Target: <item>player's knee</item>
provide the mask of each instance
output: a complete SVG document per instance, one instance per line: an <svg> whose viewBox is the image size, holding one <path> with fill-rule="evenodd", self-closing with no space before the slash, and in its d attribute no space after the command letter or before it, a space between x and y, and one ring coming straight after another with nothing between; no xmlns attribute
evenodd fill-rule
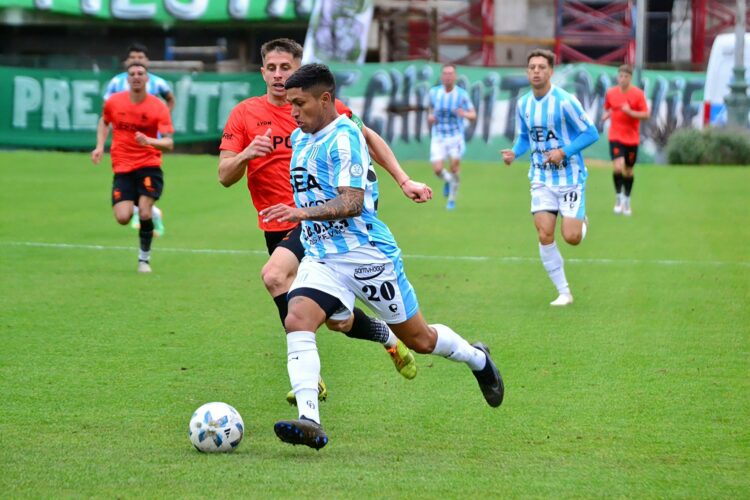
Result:
<svg viewBox="0 0 750 500"><path fill-rule="evenodd" d="M565 241L569 244L575 246L579 244L582 240L582 230L578 229L579 230L572 230L568 232L563 234Z"/></svg>
<svg viewBox="0 0 750 500"><path fill-rule="evenodd" d="M539 230L538 233L539 242L543 245L548 245L553 243L554 241L554 234L555 233L542 230Z"/></svg>
<svg viewBox="0 0 750 500"><path fill-rule="evenodd" d="M284 321L284 326L287 332L300 331L310 331L309 321L305 318L306 317L293 308L290 308Z"/></svg>
<svg viewBox="0 0 750 500"><path fill-rule="evenodd" d="M288 289L289 276L287 272L274 265L266 264L261 271L261 278L268 291L276 295Z"/></svg>
<svg viewBox="0 0 750 500"><path fill-rule="evenodd" d="M121 213L115 213L115 218L118 224L122 225L126 225L130 222L132 215L133 214Z"/></svg>

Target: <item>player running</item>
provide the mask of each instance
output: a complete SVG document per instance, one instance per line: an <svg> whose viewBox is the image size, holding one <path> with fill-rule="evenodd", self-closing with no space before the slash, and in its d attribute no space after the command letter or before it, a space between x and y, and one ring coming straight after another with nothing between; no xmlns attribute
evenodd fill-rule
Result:
<svg viewBox="0 0 750 500"><path fill-rule="evenodd" d="M554 236L558 213L562 217L561 232L566 242L572 245L578 245L585 236L587 229L585 206L585 192L587 173L581 151L598 140L598 132L575 97L562 89L551 84L554 64L554 54L548 50L536 49L529 54L527 60L527 72L532 91L519 98L517 109L517 137L511 150L501 150L504 162L508 165L531 148L529 178L531 185L531 209L538 234L540 256L544 267L558 291L558 298L551 302L551 306L567 306L573 302L573 296L565 276L563 259L555 243Z"/></svg>
<svg viewBox="0 0 750 500"><path fill-rule="evenodd" d="M616 195L616 202L613 210L615 214L632 215L630 200L634 178L634 168L637 158L638 148L640 141L640 122L648 119L650 115L645 95L642 90L632 84L632 67L626 63L619 67L617 79L618 84L608 90L605 96L603 122L611 118L609 133L610 154L613 161L613 177Z"/></svg>
<svg viewBox="0 0 750 500"><path fill-rule="evenodd" d="M162 101L145 91L149 76L143 63L133 63L127 68L129 90L117 93L104 103L103 114L98 126L96 147L91 154L92 163L97 164L101 161L110 126L113 130L111 152L112 166L114 173L112 196L113 213L118 224L127 225L134 213L134 203L138 205L140 226L139 230L140 246L138 261L138 272L151 273L150 254L154 228L152 217L153 205L161 196L163 190L162 151L171 151L173 147L173 128L168 108Z"/></svg>
<svg viewBox="0 0 750 500"><path fill-rule="evenodd" d="M314 332L326 321L353 322L355 298L359 298L378 314L408 347L420 353L437 355L467 365L477 380L486 402L493 407L501 406L504 394L503 382L486 346L480 343L472 345L449 327L441 324L428 325L420 312L415 291L405 275L400 249L387 226L377 218L378 183L362 133L353 122L337 112L335 102L335 82L332 74L324 64L308 64L300 68L286 81L287 97L292 106L292 115L299 126L291 136L293 150L291 176L296 208L283 203L262 210L260 214L266 222L302 222L302 236L306 254L289 293L289 312L286 318L289 378L298 401L298 419L278 421L273 429L281 440L294 445L301 444L320 450L329 440L320 423L317 383L321 365Z"/></svg>
<svg viewBox="0 0 750 500"><path fill-rule="evenodd" d="M267 86L267 94L244 100L233 109L227 122L220 147L219 178L222 185L229 187L246 176L248 188L255 208L259 211L279 203L293 205L294 201L289 176L292 153L290 135L298 125L291 115L291 106L287 101L286 80L301 65L302 47L291 39L277 39L265 43L261 49L262 65L261 72ZM300 240L300 227L297 222L264 220L259 214L258 225L264 232L267 247L270 257L261 272L263 282L276 305L283 326L288 311L287 294L304 254L304 249ZM367 316L363 311L355 309L353 322L331 325L332 329L344 332L347 336L374 341L384 345L400 374L409 379L416 377L416 364L413 355L381 321ZM406 196L417 202L425 202L433 196L430 188L421 183L412 181L401 168L392 152L383 139L365 126L361 128L368 138L368 144L376 159L394 178ZM350 116L352 112L338 100L337 109ZM324 399L327 392L322 383L319 397ZM286 396L290 403L295 403L293 391Z"/></svg>

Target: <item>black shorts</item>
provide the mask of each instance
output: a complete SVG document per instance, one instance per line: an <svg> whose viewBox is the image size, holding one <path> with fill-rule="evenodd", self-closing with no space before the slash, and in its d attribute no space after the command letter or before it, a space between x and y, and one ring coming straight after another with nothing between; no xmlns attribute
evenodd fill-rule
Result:
<svg viewBox="0 0 750 500"><path fill-rule="evenodd" d="M620 157L624 157L626 166L631 167L635 165L637 159L638 147L637 145L625 145L619 142L613 141L609 141L611 159L613 160Z"/></svg>
<svg viewBox="0 0 750 500"><path fill-rule="evenodd" d="M264 234L269 255L278 247L286 248L294 254L300 262L304 256L304 247L301 241L301 224L292 229L287 231L266 231Z"/></svg>
<svg viewBox="0 0 750 500"><path fill-rule="evenodd" d="M112 191L112 205L124 201L132 201L137 203L139 196L146 196L158 200L161 196L164 184L162 168L156 167L143 167L124 174L120 173L114 175Z"/></svg>

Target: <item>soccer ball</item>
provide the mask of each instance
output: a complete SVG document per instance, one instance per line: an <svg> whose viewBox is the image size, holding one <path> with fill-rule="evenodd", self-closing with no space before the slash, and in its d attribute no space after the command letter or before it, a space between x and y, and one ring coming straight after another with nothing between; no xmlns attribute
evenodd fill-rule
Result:
<svg viewBox="0 0 750 500"><path fill-rule="evenodd" d="M242 418L235 408L223 402L211 402L200 406L193 414L189 424L189 439L198 451L208 453L233 451L240 443L244 434L244 424Z"/></svg>

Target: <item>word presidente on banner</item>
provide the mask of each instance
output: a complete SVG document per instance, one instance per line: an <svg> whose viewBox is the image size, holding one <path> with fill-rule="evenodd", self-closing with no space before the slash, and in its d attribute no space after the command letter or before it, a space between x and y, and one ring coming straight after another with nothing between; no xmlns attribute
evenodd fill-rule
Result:
<svg viewBox="0 0 750 500"><path fill-rule="evenodd" d="M659 259L620 259L598 258L568 258L565 263L582 264L620 265L626 264L641 265L684 266L727 266L750 267L750 261L719 261L711 260L705 261L693 260ZM513 263L531 263L538 264L539 260L538 256L531 257L509 256L502 257L480 256L440 255L404 254L404 259L463 261ZM0 246L5 246L81 250L110 251L125 251L132 252L135 247L125 246L43 242L0 241ZM158 252L216 255L255 255L267 258L267 250L206 249L200 249L160 247Z"/></svg>

